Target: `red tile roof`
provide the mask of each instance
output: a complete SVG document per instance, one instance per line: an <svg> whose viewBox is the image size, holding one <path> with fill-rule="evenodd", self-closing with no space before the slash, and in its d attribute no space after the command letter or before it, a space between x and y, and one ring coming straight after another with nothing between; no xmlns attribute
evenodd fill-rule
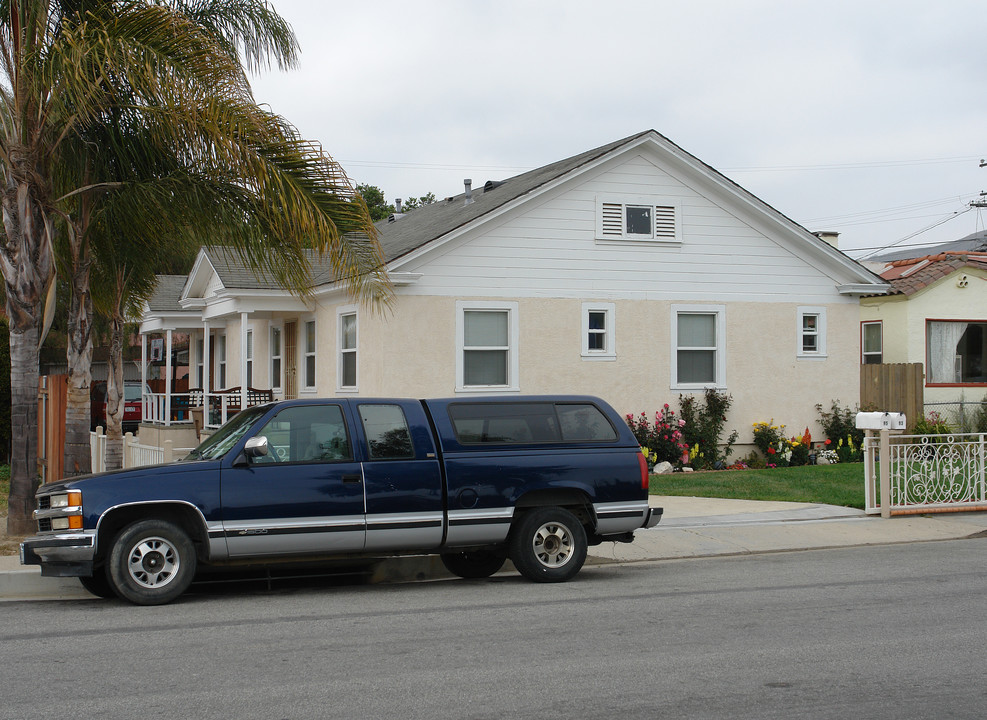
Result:
<svg viewBox="0 0 987 720"><path fill-rule="evenodd" d="M945 252L934 255L893 261L885 265L885 270L878 274L892 285L889 295L900 294L909 296L947 276L965 267L977 268L987 271L987 252Z"/></svg>

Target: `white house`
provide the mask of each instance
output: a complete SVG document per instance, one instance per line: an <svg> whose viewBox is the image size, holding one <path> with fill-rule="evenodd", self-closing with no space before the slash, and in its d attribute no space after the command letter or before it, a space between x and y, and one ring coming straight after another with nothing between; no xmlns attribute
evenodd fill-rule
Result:
<svg viewBox="0 0 987 720"><path fill-rule="evenodd" d="M141 327L142 335L160 337L175 329L191 333L192 385L209 390L248 386L273 390L275 397L348 395L421 397L501 393L586 393L602 396L623 413L653 412L667 402L676 408L679 396L714 387L733 396L727 427L740 430L740 443L751 442L751 423L769 420L818 432L816 403L856 404L859 390L859 297L885 292L888 283L653 130L647 131L500 182L491 182L379 223L379 235L396 296L392 309L382 316L354 304L328 275L305 301L244 270L218 248L204 248L177 296L149 305Z"/></svg>
<svg viewBox="0 0 987 720"><path fill-rule="evenodd" d="M987 394L987 252L956 250L890 261L881 268L881 275L891 283L891 291L885 296L861 299L862 363L923 363L925 372L924 397L927 412L936 411L952 422L961 424L960 417L974 414Z"/></svg>

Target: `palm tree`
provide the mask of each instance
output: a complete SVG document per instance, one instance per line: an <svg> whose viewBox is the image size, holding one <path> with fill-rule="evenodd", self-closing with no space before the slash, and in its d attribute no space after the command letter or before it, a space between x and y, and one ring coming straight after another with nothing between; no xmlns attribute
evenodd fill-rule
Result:
<svg viewBox="0 0 987 720"><path fill-rule="evenodd" d="M91 225L128 183L161 179L160 189L184 175L197 181L175 193L188 209L222 198L222 207L213 207L197 233L223 227L223 236L252 267L267 267L287 286L305 288L309 282L303 247L308 244L329 255L339 278L360 301L386 302L390 294L375 235L364 204L355 197L343 172L320 148L302 140L288 123L254 104L240 56L256 67L272 56L285 65L293 60L295 46L290 31L263 0L217 0L211 3L155 0L0 1L0 176L5 181L2 202L5 235L0 255L11 321L12 415L21 428L12 457L8 532L21 535L31 530L36 452L37 347L43 320L43 299L52 282L58 231L64 233L65 265L73 286L70 338L72 426L88 427L88 331L92 315L88 273L94 261ZM148 158L166 159L175 173L157 176L159 165ZM92 145L100 138L121 139L120 144ZM82 460L67 462L69 468L86 466ZM172 207L180 201L170 198L159 207ZM128 204L114 204L119 218ZM139 148L129 146L134 137L142 139ZM238 220L221 227L221 218Z"/></svg>

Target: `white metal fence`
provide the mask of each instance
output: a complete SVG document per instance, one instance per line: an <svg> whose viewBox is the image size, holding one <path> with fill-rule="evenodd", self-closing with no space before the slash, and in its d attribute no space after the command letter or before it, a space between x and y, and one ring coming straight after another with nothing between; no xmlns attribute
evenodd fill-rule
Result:
<svg viewBox="0 0 987 720"><path fill-rule="evenodd" d="M984 473L987 456L987 435L981 433L944 435L940 436L891 434L884 430L880 436L868 435L864 440L865 474L865 503L868 514L881 512L882 516L963 510L987 510L987 478Z"/></svg>
<svg viewBox="0 0 987 720"><path fill-rule="evenodd" d="M126 433L122 439L123 447L123 467L127 468L172 462L182 458L194 448L176 448L171 440L166 440L161 447L140 444L139 438L130 433ZM108 440L102 427L97 427L97 431L91 432L91 460L93 473L106 471L106 447Z"/></svg>

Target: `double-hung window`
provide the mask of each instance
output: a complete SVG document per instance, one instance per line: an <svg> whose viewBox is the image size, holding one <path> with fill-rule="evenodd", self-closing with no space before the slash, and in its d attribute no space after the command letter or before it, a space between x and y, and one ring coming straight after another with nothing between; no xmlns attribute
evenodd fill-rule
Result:
<svg viewBox="0 0 987 720"><path fill-rule="evenodd" d="M279 325L271 328L270 350L271 364L271 384L272 388L280 388L282 385L282 329Z"/></svg>
<svg viewBox="0 0 987 720"><path fill-rule="evenodd" d="M457 306L457 390L518 390L518 352L517 303L477 302L458 301Z"/></svg>
<svg viewBox="0 0 987 720"><path fill-rule="evenodd" d="M352 308L346 308L339 311L338 318L339 358L338 367L338 385L340 389L355 390L358 384L357 362L358 354L358 321L357 312Z"/></svg>
<svg viewBox="0 0 987 720"><path fill-rule="evenodd" d="M881 364L883 361L883 346L882 323L880 320L875 322L865 322L861 324L861 364Z"/></svg>
<svg viewBox="0 0 987 720"><path fill-rule="evenodd" d="M587 360L616 360L614 323L615 311L615 303L582 303L582 341L581 356Z"/></svg>
<svg viewBox="0 0 987 720"><path fill-rule="evenodd" d="M196 354L196 387L201 388L203 387L204 358L204 342L203 338L197 338L195 342Z"/></svg>
<svg viewBox="0 0 987 720"><path fill-rule="evenodd" d="M316 386L316 322L313 320L305 322L304 368L304 388L313 390Z"/></svg>
<svg viewBox="0 0 987 720"><path fill-rule="evenodd" d="M799 307L797 314L797 356L804 358L822 358L826 356L826 310L822 307Z"/></svg>
<svg viewBox="0 0 987 720"><path fill-rule="evenodd" d="M634 196L606 195L597 197L596 239L605 241L681 242L680 216L681 212L677 202L666 198Z"/></svg>
<svg viewBox="0 0 987 720"><path fill-rule="evenodd" d="M676 389L694 389L712 387L725 388L726 378L725 322L725 305L679 305L672 305L672 346L674 350L672 357L672 387Z"/></svg>
<svg viewBox="0 0 987 720"><path fill-rule="evenodd" d="M926 326L927 357L926 370L926 384L987 384L987 322L958 320L928 320Z"/></svg>
<svg viewBox="0 0 987 720"><path fill-rule="evenodd" d="M225 334L216 336L218 371L218 385L217 389L225 389L227 386L227 376L226 372L227 364L226 341L227 339Z"/></svg>

